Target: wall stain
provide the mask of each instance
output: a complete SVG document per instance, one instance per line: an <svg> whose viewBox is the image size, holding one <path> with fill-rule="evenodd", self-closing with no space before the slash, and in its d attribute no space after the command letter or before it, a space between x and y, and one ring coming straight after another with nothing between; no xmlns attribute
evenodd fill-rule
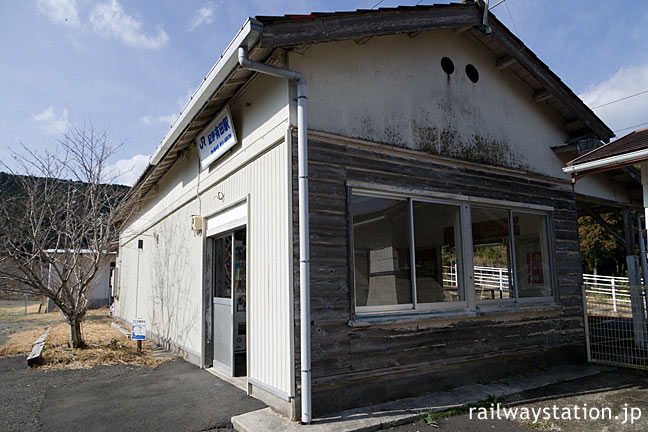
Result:
<svg viewBox="0 0 648 432"><path fill-rule="evenodd" d="M513 146L506 140L488 138L479 134L473 134L467 139L461 136L455 127L447 127L442 129L426 126L414 126L414 148L430 154L453 158L488 165L527 170L529 166L522 162L522 157L515 152Z"/></svg>

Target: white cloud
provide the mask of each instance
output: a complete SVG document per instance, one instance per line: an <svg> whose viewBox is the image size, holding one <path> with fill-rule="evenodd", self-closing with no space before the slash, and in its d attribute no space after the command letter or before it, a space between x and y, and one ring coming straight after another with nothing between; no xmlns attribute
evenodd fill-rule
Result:
<svg viewBox="0 0 648 432"><path fill-rule="evenodd" d="M115 0L111 0L106 3L97 4L94 8L90 17L90 22L94 30L105 36L111 36L116 38L126 45L138 48L153 49L160 49L168 43L169 39L167 33L159 27L156 35L148 34L143 31L141 21L125 13L121 5Z"/></svg>
<svg viewBox="0 0 648 432"><path fill-rule="evenodd" d="M69 127L68 111L67 109L63 109L60 115L57 115L52 105L41 113L35 115L31 118L35 122L49 135L62 135L66 133Z"/></svg>
<svg viewBox="0 0 648 432"><path fill-rule="evenodd" d="M145 115L140 118L141 123L146 126L150 126L156 124L165 124L171 126L178 118L180 114L184 109L194 93L194 90L188 89L184 96L179 96L176 100L177 105L179 109L178 112L176 112L165 115L151 116L153 115Z"/></svg>
<svg viewBox="0 0 648 432"><path fill-rule="evenodd" d="M167 115L164 115L158 116L157 120L161 123L165 123L169 125L169 126L173 125L173 124L178 117L178 114L171 114Z"/></svg>
<svg viewBox="0 0 648 432"><path fill-rule="evenodd" d="M204 24L211 24L214 19L214 13L215 7L214 3L210 2L204 6L197 11L192 20L190 27L190 31L194 30L198 27Z"/></svg>
<svg viewBox="0 0 648 432"><path fill-rule="evenodd" d="M149 127L152 123L153 125L153 120L152 116L148 115L147 115L140 117L140 122L145 125Z"/></svg>
<svg viewBox="0 0 648 432"><path fill-rule="evenodd" d="M74 27L78 27L80 23L79 20L77 6L75 0L37 0L37 6L40 11L47 16L52 22L65 24Z"/></svg>
<svg viewBox="0 0 648 432"><path fill-rule="evenodd" d="M138 154L129 159L122 159L106 167L106 181L115 184L121 184L131 186L136 182L139 177L144 171L148 164L149 156L142 154Z"/></svg>
<svg viewBox="0 0 648 432"><path fill-rule="evenodd" d="M579 95L588 106L595 107L644 91L648 89L648 64L634 67L621 67L616 73L606 80L590 87L586 91ZM613 130L618 130L648 122L648 93L644 94L594 109L595 113ZM623 136L633 131L632 129L618 131L617 136Z"/></svg>
<svg viewBox="0 0 648 432"><path fill-rule="evenodd" d="M149 115L142 116L140 119L141 123L146 126L151 126L155 124L163 124L172 125L177 118L178 118L178 114L173 113L166 115L160 115L156 117Z"/></svg>

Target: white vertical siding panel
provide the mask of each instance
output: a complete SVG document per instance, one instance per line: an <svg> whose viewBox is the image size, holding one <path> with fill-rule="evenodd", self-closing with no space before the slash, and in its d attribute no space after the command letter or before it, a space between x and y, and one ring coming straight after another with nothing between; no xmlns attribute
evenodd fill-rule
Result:
<svg viewBox="0 0 648 432"><path fill-rule="evenodd" d="M287 85L283 80L261 79L230 104L239 125L243 148L224 159L221 165L201 175L197 185L195 152L192 148L190 160L178 162L161 181L159 198L147 203L141 217L130 227L132 232L144 234L145 253L141 253L138 309L146 308L147 315L153 306L151 299L156 273L152 268L154 260L145 257L154 241L153 235L165 226L171 227L177 224L180 229L173 241L186 244L191 263L199 263L202 258L202 238L190 231L190 214L210 216L249 196L248 311L248 346L250 351L248 369L249 377L291 396L292 355L290 290L290 274L287 270L292 248L290 237L292 228L286 219L290 191L287 175L285 132L288 126ZM118 304L119 315L129 320L135 318L135 291L137 248L137 237L127 238L124 234L120 251L122 260L120 276L122 283L121 298ZM178 306L178 312L200 317L202 304L200 265L196 265L191 272L186 272L184 280L170 282L179 287L186 285L191 298L186 298ZM201 323L199 318L188 331L186 345L195 351L200 351ZM177 342L179 328L168 329L173 342ZM173 268L163 273L166 278L173 278ZM200 207L197 199L190 196L200 189ZM249 100L255 101L250 109L245 103ZM217 198L219 191L225 195L222 200ZM143 277L142 269L148 273Z"/></svg>

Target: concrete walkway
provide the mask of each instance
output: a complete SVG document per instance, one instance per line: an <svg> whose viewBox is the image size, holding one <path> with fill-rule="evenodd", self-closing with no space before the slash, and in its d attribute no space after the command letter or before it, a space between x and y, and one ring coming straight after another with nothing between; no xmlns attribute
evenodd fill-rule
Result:
<svg viewBox="0 0 648 432"><path fill-rule="evenodd" d="M240 432L274 431L287 432L315 432L346 431L369 432L409 423L425 413L440 411L484 400L491 396L499 398L560 382L591 376L613 368L591 364L583 364L564 367L543 372L535 372L519 377L498 381L485 385L479 384L456 388L448 392L438 392L422 397L404 399L359 409L355 409L315 419L311 425L300 425L276 414L269 408L259 410L236 416L231 419L235 429Z"/></svg>

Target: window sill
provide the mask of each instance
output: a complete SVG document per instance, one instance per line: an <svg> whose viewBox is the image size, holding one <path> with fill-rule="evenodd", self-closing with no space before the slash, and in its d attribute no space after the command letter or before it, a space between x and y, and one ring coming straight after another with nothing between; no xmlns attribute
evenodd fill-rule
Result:
<svg viewBox="0 0 648 432"><path fill-rule="evenodd" d="M416 323L434 321L439 321L458 320L476 318L500 315L510 315L541 312L558 312L562 310L562 305L553 304L525 304L495 305L486 307L482 306L474 310L432 311L428 311L384 314L380 315L364 315L356 316L355 319L348 321L349 327L366 327L383 325Z"/></svg>

